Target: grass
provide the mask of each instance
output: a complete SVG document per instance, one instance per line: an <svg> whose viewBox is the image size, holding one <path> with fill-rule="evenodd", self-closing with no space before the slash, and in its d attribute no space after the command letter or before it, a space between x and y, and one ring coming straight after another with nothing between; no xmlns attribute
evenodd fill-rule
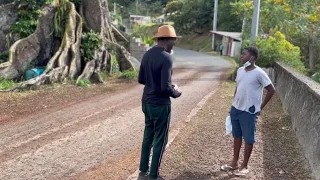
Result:
<svg viewBox="0 0 320 180"><path fill-rule="evenodd" d="M211 39L211 35L209 34L199 35L201 34L189 34L191 35L187 35L183 36L179 41L178 39L177 46L178 46L182 48L188 49L201 52L212 52L211 47L212 43Z"/></svg>
<svg viewBox="0 0 320 180"><path fill-rule="evenodd" d="M102 80L107 81L109 76L107 72L101 72L100 75L102 79Z"/></svg>
<svg viewBox="0 0 320 180"><path fill-rule="evenodd" d="M84 87L90 87L91 86L91 82L89 80L85 80L81 79L83 80L79 80L77 84L77 86Z"/></svg>
<svg viewBox="0 0 320 180"><path fill-rule="evenodd" d="M11 80L1 79L0 80L0 90L7 90L13 88L17 85L17 83Z"/></svg>
<svg viewBox="0 0 320 180"><path fill-rule="evenodd" d="M126 70L128 71L121 72L119 77L123 79L130 80L136 79L138 76L138 71L130 70Z"/></svg>

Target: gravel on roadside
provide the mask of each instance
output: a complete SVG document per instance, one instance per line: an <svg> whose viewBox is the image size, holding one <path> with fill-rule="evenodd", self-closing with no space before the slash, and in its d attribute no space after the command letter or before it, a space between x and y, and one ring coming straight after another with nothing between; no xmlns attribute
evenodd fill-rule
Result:
<svg viewBox="0 0 320 180"><path fill-rule="evenodd" d="M258 121L257 136L257 140L249 164L250 172L248 176L244 178L237 178L230 172L224 172L220 171L220 166L230 161L232 157L232 150L233 140L231 136L225 136L225 119L228 114L234 92L235 84L230 82L225 82L220 87L218 91L212 96L198 113L191 120L175 139L175 140L166 151L164 157L160 173L166 179L182 180L211 179L264 179L281 180L288 179L292 180L297 179L301 180L314 179L312 178L310 169L299 144L291 127L290 118L283 112L279 98L276 95L267 106ZM243 157L243 148L240 156L241 160Z"/></svg>

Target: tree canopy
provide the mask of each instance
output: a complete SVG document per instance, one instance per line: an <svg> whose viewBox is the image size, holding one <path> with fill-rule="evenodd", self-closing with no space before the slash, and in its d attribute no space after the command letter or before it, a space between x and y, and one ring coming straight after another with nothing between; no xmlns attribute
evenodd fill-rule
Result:
<svg viewBox="0 0 320 180"><path fill-rule="evenodd" d="M320 30L319 23L320 3L316 0L262 0L261 5L259 31L259 35L269 34L277 31L281 32L285 36L287 41L292 44L299 47L301 53L300 56L306 67L310 69L310 72L320 71L320 52L315 50L320 48L319 34ZM212 21L213 17L214 1L198 0L188 1L190 0L168 0L166 12L170 14L169 18L174 22L177 29L180 33L187 34L192 32L196 32L200 29L204 32L212 29ZM218 10L218 30L223 31L242 32L242 26L244 22L243 37L244 40L249 39L250 34L252 17L254 6L252 0L220 0Z"/></svg>

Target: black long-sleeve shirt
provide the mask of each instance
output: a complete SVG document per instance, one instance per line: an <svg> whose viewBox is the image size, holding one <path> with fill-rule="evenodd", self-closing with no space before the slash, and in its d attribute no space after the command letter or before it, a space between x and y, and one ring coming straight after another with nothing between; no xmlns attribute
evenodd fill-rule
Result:
<svg viewBox="0 0 320 180"><path fill-rule="evenodd" d="M173 62L172 57L162 48L158 47L154 47L145 53L142 59L139 74L139 83L145 85L142 100L143 103L151 104L164 105L171 104L170 97L177 98L182 94L173 88L171 79L172 73L172 66Z"/></svg>

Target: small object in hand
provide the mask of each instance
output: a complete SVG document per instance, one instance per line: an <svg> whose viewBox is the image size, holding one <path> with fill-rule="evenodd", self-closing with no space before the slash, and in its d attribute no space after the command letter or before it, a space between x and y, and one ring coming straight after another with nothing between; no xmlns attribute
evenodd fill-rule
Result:
<svg viewBox="0 0 320 180"><path fill-rule="evenodd" d="M226 135L229 135L232 131L232 127L231 118L229 115L226 119L225 126L226 124Z"/></svg>
<svg viewBox="0 0 320 180"><path fill-rule="evenodd" d="M179 90L178 85L174 84L172 84L172 87L176 90L178 91Z"/></svg>

